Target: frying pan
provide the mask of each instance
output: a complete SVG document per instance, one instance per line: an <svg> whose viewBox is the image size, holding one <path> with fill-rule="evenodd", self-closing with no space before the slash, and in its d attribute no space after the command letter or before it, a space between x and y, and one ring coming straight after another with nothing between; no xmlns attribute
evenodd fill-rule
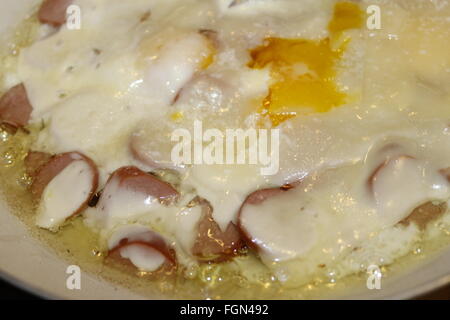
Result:
<svg viewBox="0 0 450 320"><path fill-rule="evenodd" d="M66 284L68 263L61 258L50 248L31 236L25 225L15 216L11 212L4 201L0 197L0 277L9 282L45 298L72 299L140 299L144 298L159 299L168 298L160 294L143 297L124 288L87 273L82 273L81 290L68 290ZM416 265L403 274L385 279L381 290L368 290L365 285L344 296L340 296L336 298L361 299L405 299L421 295L450 283L450 248L433 257ZM0 41L4 41L13 28L38 4L39 0L0 0Z"/></svg>

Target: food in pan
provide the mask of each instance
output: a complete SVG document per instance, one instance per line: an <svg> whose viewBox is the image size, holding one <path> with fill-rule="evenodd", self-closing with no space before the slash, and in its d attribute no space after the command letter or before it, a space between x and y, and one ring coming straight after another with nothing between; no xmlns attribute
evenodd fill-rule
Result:
<svg viewBox="0 0 450 320"><path fill-rule="evenodd" d="M5 191L21 210L16 210L44 239L83 254L71 258L83 265L82 256L95 256L94 270L114 270L129 277L123 282L170 284L172 289L190 287L193 297L307 297L309 293L321 295L359 275L364 279L369 266L377 266L385 273L411 255L423 254L449 242L450 222L447 205L450 195L450 104L449 5L425 1L210 0L108 0L45 0L10 42L17 46L3 57L2 86L5 92L0 101L0 119L2 123L2 179ZM266 156L272 160L272 172L261 170L268 163L226 162L225 152L217 158L218 146L225 145L227 130L235 129L250 141L251 131L273 137ZM200 129L201 143L189 145L188 151L198 156L197 147L205 154L215 145L214 161L174 161L174 132L191 132L194 138ZM251 158L255 151L248 142L244 154Z"/></svg>

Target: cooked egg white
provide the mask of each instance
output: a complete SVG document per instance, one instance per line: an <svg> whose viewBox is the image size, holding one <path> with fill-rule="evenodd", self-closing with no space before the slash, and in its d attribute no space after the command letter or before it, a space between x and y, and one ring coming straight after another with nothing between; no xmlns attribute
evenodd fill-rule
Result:
<svg viewBox="0 0 450 320"><path fill-rule="evenodd" d="M196 263L190 253L195 237L195 227L202 213L185 205L195 194L207 199L214 208L213 216L223 230L231 222L237 222L239 208L249 194L257 190L302 180L300 186L261 204L248 206L244 221L259 247L262 262L280 280L293 285L306 283L325 266L325 270L339 270L338 276L350 274L371 263L388 264L408 252L420 237L420 230L412 223L408 227L397 224L418 206L428 201L446 202L450 197L450 184L439 171L450 166L450 43L450 5L445 1L439 9L430 1L337 1L253 0L236 2L227 0L133 0L76 0L82 11L82 28L78 30L61 29L37 41L20 53L17 76L25 85L33 108L32 122L46 124L32 149L54 153L78 150L93 159L99 167L102 187L113 170L126 165L136 165L145 170L156 169L137 160L130 151L130 138L137 132L151 141L149 154L167 149L171 132L177 128L192 128L193 120L201 120L206 128L280 128L280 171L275 176L260 176L258 168L248 165L194 165L179 170L182 199L178 206L168 208L136 194L122 194L104 209L90 209L83 215L87 225L101 234L105 245L121 227L138 223L156 230L172 241L183 264ZM383 14L381 30L368 30L365 25L365 7L369 4L379 4ZM132 249L121 254L143 269L152 271L163 262L148 265L140 252ZM391 143L400 147L398 153L387 155L379 151ZM351 23L345 22L339 12L350 12ZM388 155L394 158L377 171Z"/></svg>

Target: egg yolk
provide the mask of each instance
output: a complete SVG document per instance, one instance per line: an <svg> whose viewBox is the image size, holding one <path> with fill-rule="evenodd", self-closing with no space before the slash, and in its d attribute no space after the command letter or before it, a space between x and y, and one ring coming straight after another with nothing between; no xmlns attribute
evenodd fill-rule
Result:
<svg viewBox="0 0 450 320"><path fill-rule="evenodd" d="M250 51L251 60L248 66L254 69L259 69L270 67L273 82L269 89L269 95L264 99L260 113L264 116L268 116L274 127L286 120L301 114L307 114L327 111L346 102L346 95L339 90L335 83L336 71L336 63L341 57L345 48L345 43L336 49L331 43L330 38L319 40L267 38L263 45ZM362 13L358 5L350 2L341 2L336 4L333 17L328 27L332 38L338 37L344 30L361 27L362 22Z"/></svg>
<svg viewBox="0 0 450 320"><path fill-rule="evenodd" d="M177 111L179 112L175 112L170 115L170 119L174 122L176 122L181 121L184 117L184 115L182 111Z"/></svg>
<svg viewBox="0 0 450 320"><path fill-rule="evenodd" d="M209 40L208 43L208 47L209 53L202 61L200 65L200 69L202 70L206 70L210 65L214 63L217 52L215 47Z"/></svg>
<svg viewBox="0 0 450 320"><path fill-rule="evenodd" d="M356 3L348 2L340 2L335 4L333 17L328 26L328 30L329 30L331 34L337 34L346 30L360 28L363 23L363 13L360 8Z"/></svg>

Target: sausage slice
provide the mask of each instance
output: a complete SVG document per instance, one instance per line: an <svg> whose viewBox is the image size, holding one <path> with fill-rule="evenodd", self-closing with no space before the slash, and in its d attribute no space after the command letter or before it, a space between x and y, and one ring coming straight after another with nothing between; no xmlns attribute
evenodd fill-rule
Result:
<svg viewBox="0 0 450 320"><path fill-rule="evenodd" d="M130 166L126 167L123 167L115 171L108 180L109 183L114 180L118 182L119 188L123 188L157 198L161 203L167 205L173 203L178 198L179 194L176 189L171 186L170 184L160 180L151 174L145 172L134 166Z"/></svg>
<svg viewBox="0 0 450 320"><path fill-rule="evenodd" d="M265 201L270 198L275 197L285 192L294 188L294 186L290 185L286 185L278 188L270 188L258 190L250 194L246 199L242 205L239 211L238 216L238 223L237 227L242 235L245 242L247 246L259 252L261 248L259 246L256 240L253 236L249 231L244 218L245 212L248 205L260 205Z"/></svg>
<svg viewBox="0 0 450 320"><path fill-rule="evenodd" d="M197 257L202 262L213 262L217 263L226 261L240 254L245 244L236 226L231 221L224 232L215 221L212 215L213 209L209 203L205 200L199 200L199 203L202 207L202 217L198 224L197 235L192 251L193 255Z"/></svg>
<svg viewBox="0 0 450 320"><path fill-rule="evenodd" d="M170 206L178 200L179 194L175 188L170 184L160 180L152 174L145 172L134 166L126 166L118 169L111 174L103 189L99 198L92 206L95 210L88 212L88 218L92 218L92 223L97 224L99 228L112 228L117 225L134 219L153 210L159 210L163 206Z"/></svg>
<svg viewBox="0 0 450 320"><path fill-rule="evenodd" d="M53 156L45 152L29 151L27 155L24 160L24 161L26 172L30 177L34 178L37 174L38 173L40 168L49 161L52 157Z"/></svg>
<svg viewBox="0 0 450 320"><path fill-rule="evenodd" d="M34 179L31 186L31 191L39 201L36 220L36 224L40 227L51 230L54 230L63 224L67 219L80 213L86 208L89 201L97 189L99 176L97 168L94 162L87 157L77 152L70 152L57 155L51 158L45 164L41 164L34 172ZM34 154L27 160L31 163L32 157L43 157L43 155Z"/></svg>
<svg viewBox="0 0 450 320"><path fill-rule="evenodd" d="M72 4L73 0L45 0L42 4L38 12L38 18L40 22L45 24L49 24L53 26L58 27L65 23L66 19L66 11L68 7Z"/></svg>
<svg viewBox="0 0 450 320"><path fill-rule="evenodd" d="M428 225L430 223L436 220L442 216L447 210L447 204L444 202L436 203L432 202L428 202L413 210L410 215L399 222L402 225L408 226L411 223L415 223L419 229L424 230Z"/></svg>
<svg viewBox="0 0 450 320"><path fill-rule="evenodd" d="M111 236L108 242L109 250L106 261L113 261L127 267L132 267L139 271L155 273L162 271L168 272L173 270L176 266L176 258L174 250L168 245L162 236L146 227L141 225L129 225L120 228Z"/></svg>
<svg viewBox="0 0 450 320"><path fill-rule="evenodd" d="M0 100L0 122L5 123L9 125L17 128L26 126L29 122L32 110L32 107L28 99L27 93L24 84L18 84L10 89L4 94Z"/></svg>

